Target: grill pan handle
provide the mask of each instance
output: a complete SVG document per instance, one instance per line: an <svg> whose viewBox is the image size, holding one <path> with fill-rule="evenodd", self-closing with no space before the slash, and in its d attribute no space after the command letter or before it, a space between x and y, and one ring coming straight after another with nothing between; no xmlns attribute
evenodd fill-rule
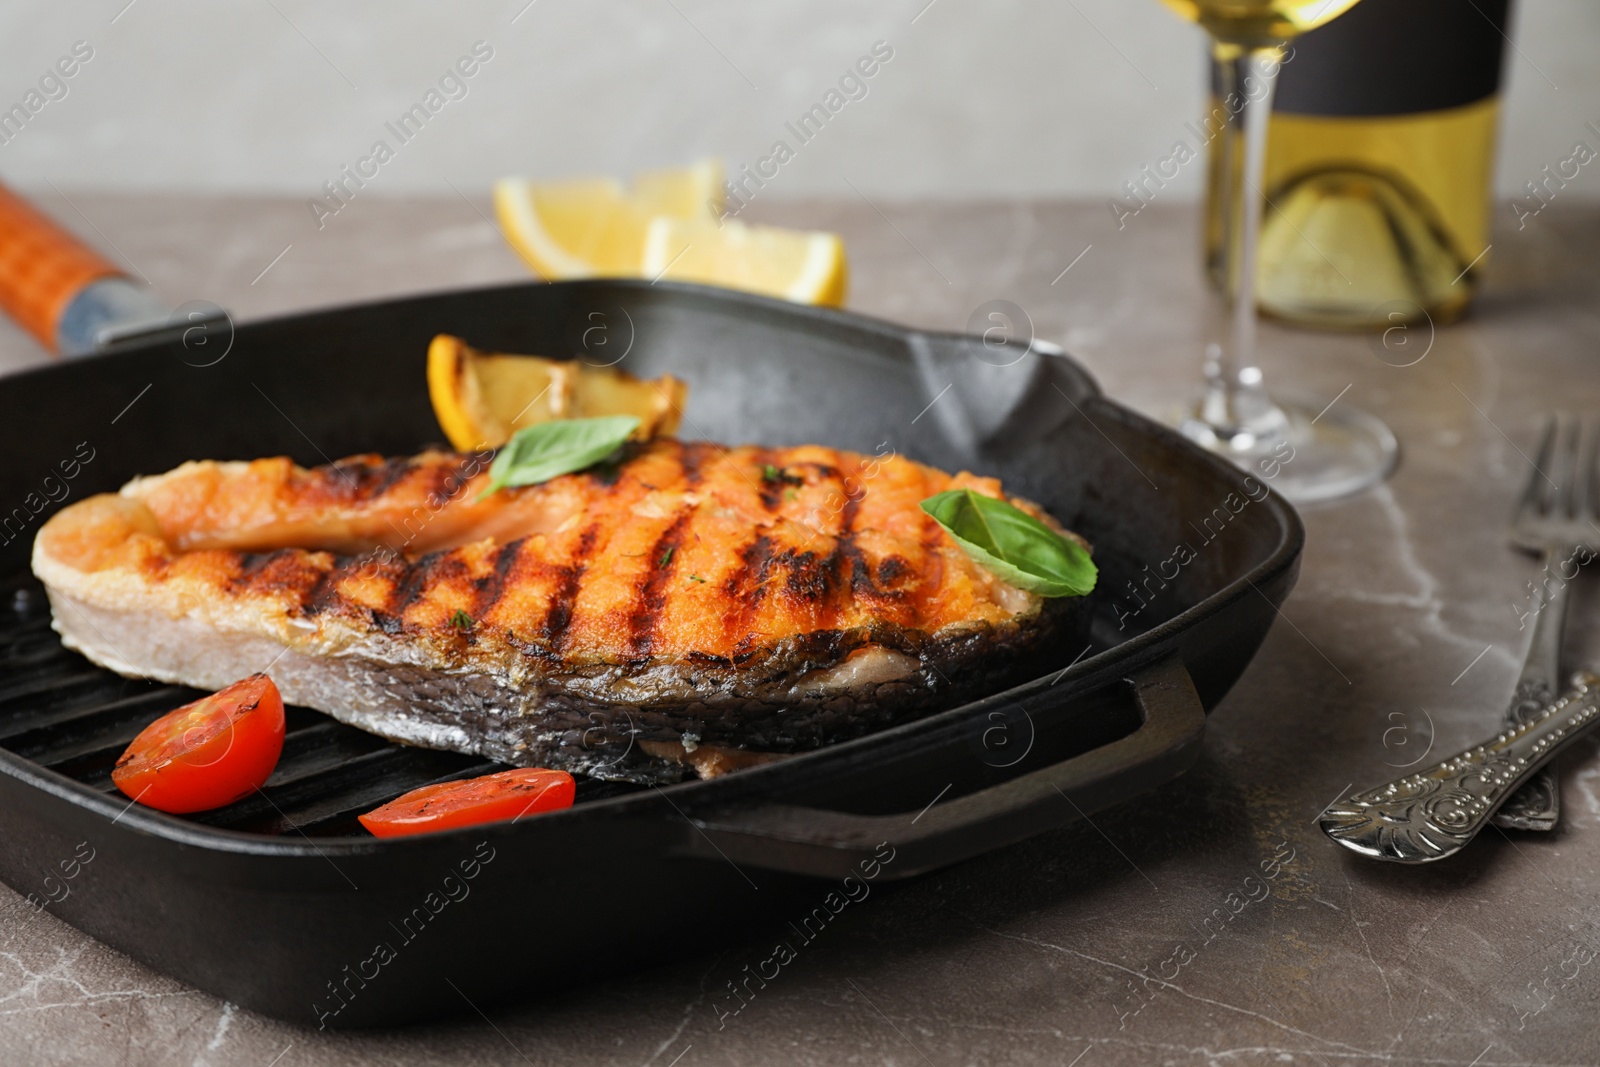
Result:
<svg viewBox="0 0 1600 1067"><path fill-rule="evenodd" d="M48 350L62 356L82 355L161 340L180 340L188 348L211 342L216 331L226 330L231 343L231 321L222 309L203 301L192 301L171 312L143 282L135 281L111 261L6 186L0 184L0 310L24 328Z"/></svg>
<svg viewBox="0 0 1600 1067"><path fill-rule="evenodd" d="M884 815L863 815L781 803L766 803L691 814L698 833L691 836L687 847L707 859L730 859L735 865L835 879L876 869L875 851L886 842L894 858L881 867L883 878L904 878L932 870L1070 823L1088 813L1119 803L1185 772L1197 758L1205 722L1204 707L1179 656L1175 653L1131 673L1124 681L1143 722L1129 735L1061 762L918 811Z"/></svg>
<svg viewBox="0 0 1600 1067"><path fill-rule="evenodd" d="M59 351L58 327L74 298L98 280L120 276L124 272L6 187L0 185L0 308L50 350Z"/></svg>

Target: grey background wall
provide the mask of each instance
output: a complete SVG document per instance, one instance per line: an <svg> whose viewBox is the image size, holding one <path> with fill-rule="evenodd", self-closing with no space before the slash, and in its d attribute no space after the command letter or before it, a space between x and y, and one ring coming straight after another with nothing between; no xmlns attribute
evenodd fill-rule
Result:
<svg viewBox="0 0 1600 1067"><path fill-rule="evenodd" d="M24 187L269 191L309 197L384 137L397 150L362 194L482 189L508 172L547 177L675 164L708 154L751 164L787 135L783 126L815 103L880 39L894 56L762 194L776 197L862 192L893 197L1110 196L1144 164L1160 158L1202 108L1202 38L1153 0L932 0L762 0L750 4L721 0L484 0L430 5L357 0L331 4L297 0L100 0L51 3L34 0L0 9L0 107L17 103L77 40L88 41L94 54L0 151L0 177ZM1513 36L1499 184L1506 195L1584 140L1600 148L1600 121L1600 5L1591 0L1523 0ZM494 53L412 141L401 146L384 130L480 40ZM1589 167L1572 186L1572 197L1600 194L1600 167ZM1200 168L1192 167L1165 195L1178 199L1198 193Z"/></svg>

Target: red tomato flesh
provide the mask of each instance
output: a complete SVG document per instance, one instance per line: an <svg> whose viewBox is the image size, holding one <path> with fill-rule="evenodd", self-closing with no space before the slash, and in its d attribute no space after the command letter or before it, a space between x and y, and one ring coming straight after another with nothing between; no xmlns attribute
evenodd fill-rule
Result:
<svg viewBox="0 0 1600 1067"><path fill-rule="evenodd" d="M144 729L120 756L111 775L115 784L126 795L144 805L170 813L190 813L222 807L247 795L266 782L280 758L285 732L284 705L275 684L264 674L256 674L162 716Z"/></svg>
<svg viewBox="0 0 1600 1067"><path fill-rule="evenodd" d="M575 783L571 775L561 771L535 768L518 768L472 779L420 787L358 818L364 827L377 837L393 837L517 819L525 815L569 808L574 803Z"/></svg>

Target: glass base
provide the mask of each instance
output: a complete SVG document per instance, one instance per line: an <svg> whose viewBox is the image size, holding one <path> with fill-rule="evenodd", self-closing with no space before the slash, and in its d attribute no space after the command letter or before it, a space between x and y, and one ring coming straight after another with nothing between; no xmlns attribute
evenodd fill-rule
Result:
<svg viewBox="0 0 1600 1067"><path fill-rule="evenodd" d="M1252 420L1252 430L1219 428L1204 420L1197 411L1184 412L1175 422L1180 432L1212 452L1224 456L1298 505L1329 501L1360 493L1381 484L1396 467L1399 446L1392 432L1380 419L1352 406L1336 402L1329 406L1296 396L1273 395L1269 418Z"/></svg>

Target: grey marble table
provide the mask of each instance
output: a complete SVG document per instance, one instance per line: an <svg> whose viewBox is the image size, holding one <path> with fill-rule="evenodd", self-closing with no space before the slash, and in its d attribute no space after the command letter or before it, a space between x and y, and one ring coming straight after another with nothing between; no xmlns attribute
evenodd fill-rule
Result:
<svg viewBox="0 0 1600 1067"><path fill-rule="evenodd" d="M1314 829L1317 813L1349 784L1385 781L1429 746L1438 755L1476 739L1495 722L1510 692L1536 562L1507 550L1502 521L1524 476L1541 411L1600 408L1600 209L1553 206L1524 231L1496 235L1487 292L1468 322L1415 338L1428 355L1405 369L1379 360L1366 337L1264 329L1268 374L1313 396L1362 406L1385 417L1404 443L1400 471L1377 492L1310 512L1302 580L1253 666L1213 716L1198 766L1167 788L1077 825L898 887L880 886L867 905L847 911L740 1014L719 1021L719 993L763 944L719 945L669 966L441 1025L384 1033L317 1034L253 1015L140 966L47 915L0 927L0 1063L23 1065L603 1064L693 1067L721 1064L1174 1064L1600 1064L1600 965L1582 965L1600 946L1600 751L1585 743L1565 760L1565 823L1551 836L1489 834L1460 859L1430 869L1377 866L1345 855ZM1181 401L1194 375L1201 304L1193 211L1153 205L1118 230L1104 205L1080 203L870 204L857 200L761 205L765 219L840 230L853 256L853 308L910 323L959 329L982 302L1004 297L1027 309L1039 337L1065 344L1119 398L1156 413ZM210 298L246 319L323 304L524 277L478 200L363 200L318 231L303 204L286 200L79 196L41 202L146 277L171 303ZM1569 661L1600 662L1600 605L1584 587L1575 606ZM43 360L24 335L0 324L0 371ZM1263 899L1245 880L1276 855L1282 864Z"/></svg>

